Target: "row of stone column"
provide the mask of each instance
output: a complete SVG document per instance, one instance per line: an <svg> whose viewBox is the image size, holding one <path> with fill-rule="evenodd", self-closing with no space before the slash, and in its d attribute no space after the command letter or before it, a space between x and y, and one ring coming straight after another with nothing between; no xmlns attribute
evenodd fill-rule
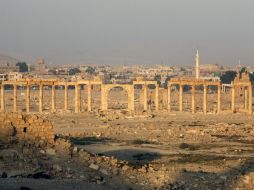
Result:
<svg viewBox="0 0 254 190"><path fill-rule="evenodd" d="M77 84L76 86L75 84L75 113L79 113L81 110L81 86ZM87 98L88 96L87 103L87 111L92 111L92 86L91 84L87 84ZM65 106L67 109L68 98L65 98L65 105L67 106ZM68 93L69 92L64 93L67 95Z"/></svg>
<svg viewBox="0 0 254 190"><path fill-rule="evenodd" d="M252 112L252 103L253 105L252 96L252 87L250 84L249 86L245 86L243 87L244 89L244 109L250 114L252 114L253 110ZM232 95L231 104L231 108L234 113L235 110L235 100L236 92L235 94L236 88L236 86L232 86Z"/></svg>
<svg viewBox="0 0 254 190"><path fill-rule="evenodd" d="M144 96L143 100L144 98L144 110L147 111L148 109L148 85L144 84L146 85L143 85L143 90ZM155 99L154 97L155 101L155 108L157 112L159 109L159 85L156 85L155 88Z"/></svg>
<svg viewBox="0 0 254 190"><path fill-rule="evenodd" d="M203 85L203 112L206 113L207 113L207 85ZM179 85L179 111L182 112L183 110L183 86L185 85ZM192 85L191 88L192 96L191 101L192 113L195 113L196 109L195 102L195 85ZM217 95L218 93L217 100L217 112L219 113L221 110L221 88L222 87L218 86L218 90ZM170 83L168 86L168 101L167 99L168 105L168 110L170 113L171 109L171 89L172 85Z"/></svg>
<svg viewBox="0 0 254 190"><path fill-rule="evenodd" d="M75 111L76 113L80 112L81 104L80 105L81 99L81 95L80 97L81 90L80 85L75 85ZM56 111L56 90L55 85L52 85L51 92L52 90L51 99L51 111L54 112ZM44 84L40 84L39 87L39 104L38 106L39 112L43 112L43 93L44 89L43 88ZM87 86L88 100L87 106L89 111L93 110L92 109L92 96L91 89L92 87L89 83ZM13 86L13 111L17 113L17 86L15 83ZM30 112L30 89L30 85L26 85L26 112ZM5 89L3 83L1 86L1 111L5 111ZM64 110L67 111L68 109L68 85L65 85L64 90Z"/></svg>
<svg viewBox="0 0 254 190"><path fill-rule="evenodd" d="M244 108L248 110L248 113L252 114L252 86L250 85L244 88ZM75 87L75 112L79 114L81 107L81 86L77 84ZM106 87L102 86L101 99L101 106L102 110L107 110L108 92L106 92L105 88ZM128 110L134 110L134 88L130 87L127 91L128 91ZM92 95L91 91L92 89L92 85L88 83L87 87L88 99L87 108L88 106L88 111L92 111ZM51 107L52 112L56 112L56 96L55 85L52 85L52 92L51 99L52 109ZM39 84L39 112L43 112L43 84ZM17 110L17 86L15 83L13 86L13 111L16 112ZM28 84L26 87L26 111L30 113L30 87ZM179 111L182 112L183 110L183 85L179 85ZM206 113L207 111L207 85L204 85L203 92L204 90L203 97L203 112ZM144 110L148 110L148 103L147 99L148 93L148 86L143 84L144 102ZM3 83L1 86L1 111L5 111L5 91ZM65 85L64 100L64 110L68 111L68 85ZM156 110L159 110L159 87L160 86L156 85L155 90L155 104ZM218 86L217 108L217 112L221 112L221 88L222 87ZM195 113L195 85L192 85L192 113ZM235 86L232 86L232 94L231 107L232 111L235 111ZM168 111L171 111L171 83L168 86Z"/></svg>
<svg viewBox="0 0 254 190"><path fill-rule="evenodd" d="M81 89L79 84L75 85L75 112L79 114L81 107L81 94L80 96ZM108 92L106 93L104 89L104 86L102 86L101 99L101 106L102 110L107 110ZM51 88L52 93L51 96L51 108L52 112L56 112L56 90L55 85L52 85ZM134 110L134 89L129 89L128 92L128 109L130 110ZM43 94L44 88L43 90L44 85L40 83L39 88L39 103L38 107L39 112L43 112ZM92 109L92 87L89 83L87 86L88 99L87 106L89 111L93 110ZM30 85L26 85L26 112L30 112ZM13 86L13 111L16 112L17 110L17 86L15 83ZM1 110L4 111L5 109L5 92L4 85L2 85L1 90ZM64 97L64 110L67 111L68 109L68 85L65 85L64 90L65 88ZM155 105L157 111L159 108L159 87L160 86L156 85L155 92ZM147 92L148 86L144 84L144 110L147 110L147 103L148 105L147 98Z"/></svg>

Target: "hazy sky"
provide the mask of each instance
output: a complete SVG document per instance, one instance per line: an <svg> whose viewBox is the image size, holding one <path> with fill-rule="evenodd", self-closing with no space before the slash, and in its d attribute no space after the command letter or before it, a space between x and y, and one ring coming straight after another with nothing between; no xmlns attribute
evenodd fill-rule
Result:
<svg viewBox="0 0 254 190"><path fill-rule="evenodd" d="M162 62L167 65L193 65L196 47L200 49L201 63L217 63L223 65L236 65L240 58L243 65L254 65L254 0L0 0L0 52L28 60L32 60L38 57L44 57L48 63L58 64L79 63L114 64L158 64Z"/></svg>

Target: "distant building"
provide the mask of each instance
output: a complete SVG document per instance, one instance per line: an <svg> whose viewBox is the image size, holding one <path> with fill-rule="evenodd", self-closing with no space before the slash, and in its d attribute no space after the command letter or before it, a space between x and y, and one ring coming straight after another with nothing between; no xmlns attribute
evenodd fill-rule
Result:
<svg viewBox="0 0 254 190"><path fill-rule="evenodd" d="M2 73L14 72L18 72L19 71L19 67L15 65L5 64L7 65L0 65L0 73L1 73L4 74Z"/></svg>
<svg viewBox="0 0 254 190"><path fill-rule="evenodd" d="M23 77L22 73L16 72L10 72L8 73L0 74L0 81L13 80L19 80L23 78Z"/></svg>
<svg viewBox="0 0 254 190"><path fill-rule="evenodd" d="M56 71L58 75L68 75L68 70L66 69L57 69Z"/></svg>
<svg viewBox="0 0 254 190"><path fill-rule="evenodd" d="M19 80L23 78L23 77L22 73L16 72L11 72L7 74L7 79L10 80Z"/></svg>
<svg viewBox="0 0 254 190"><path fill-rule="evenodd" d="M204 80L218 81L220 80L220 77L216 76L204 76L200 78Z"/></svg>
<svg viewBox="0 0 254 190"><path fill-rule="evenodd" d="M216 64L202 64L204 65L200 65L200 71L203 72L215 72L220 70L220 66Z"/></svg>
<svg viewBox="0 0 254 190"><path fill-rule="evenodd" d="M35 70L37 74L45 74L46 70L45 64L45 60L43 58L39 58L41 59L38 59L36 63L36 67Z"/></svg>
<svg viewBox="0 0 254 190"><path fill-rule="evenodd" d="M220 66L216 64L200 64L200 58L199 53L197 50L195 61L195 66L192 72L194 73L195 77L196 79L213 80L218 80L219 78L219 76L218 76L221 71L221 66Z"/></svg>
<svg viewBox="0 0 254 190"><path fill-rule="evenodd" d="M0 74L0 81L6 81L7 79L7 74Z"/></svg>

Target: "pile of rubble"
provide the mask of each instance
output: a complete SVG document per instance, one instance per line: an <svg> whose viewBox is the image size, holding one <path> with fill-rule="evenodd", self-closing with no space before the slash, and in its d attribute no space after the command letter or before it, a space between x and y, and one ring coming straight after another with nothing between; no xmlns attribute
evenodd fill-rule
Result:
<svg viewBox="0 0 254 190"><path fill-rule="evenodd" d="M217 172L209 172L209 165L199 165L199 170L193 169L194 164L188 164L192 157L199 157L190 152L195 153L195 146L187 142L197 142L201 140L203 142L213 141L217 138L219 143L223 136L232 138L235 137L239 140L249 143L253 140L253 128L251 124L238 123L220 123L203 126L203 124L196 122L185 126L178 123L171 122L157 123L142 122L129 125L106 122L101 122L98 127L88 128L79 136L84 137L88 137L97 136L111 139L134 140L140 139L140 143L151 142L155 145L157 143L179 142L181 151L190 153L180 155L165 155L155 159L149 160L150 155L138 154L140 162L135 162L118 159L114 157L101 154L92 154L82 148L82 146L76 146L69 141L69 136L55 136L53 126L48 120L37 115L27 115L16 113L0 113L0 189L1 187L1 180L8 179L22 179L75 180L97 185L103 188L110 187L110 189L197 189L205 188L205 185L213 186L218 189L228 183L232 186L248 189L249 187L253 187L253 180L252 163L248 163L243 159L236 161L236 165L240 164L239 168L234 168L223 173ZM226 159L219 159L220 163L232 162ZM177 157L179 163L172 161L174 157ZM182 155L182 161L186 158L186 163L180 163ZM244 173L240 177L238 174L240 172ZM231 177L235 175L233 172L237 173L237 176ZM232 153L226 150L226 153ZM223 149L219 149L220 153Z"/></svg>
<svg viewBox="0 0 254 190"><path fill-rule="evenodd" d="M41 118L36 115L26 115L19 113L5 113L1 112L0 115L0 136L2 140L7 141L12 141L16 140L21 141L25 141L36 144L40 143L45 146L46 145L52 145L54 142L54 129L51 123L48 121Z"/></svg>

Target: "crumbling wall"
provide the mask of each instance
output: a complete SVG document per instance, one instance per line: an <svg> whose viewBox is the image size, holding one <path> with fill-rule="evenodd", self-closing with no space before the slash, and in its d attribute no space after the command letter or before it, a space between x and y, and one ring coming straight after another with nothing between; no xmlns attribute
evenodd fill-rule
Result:
<svg viewBox="0 0 254 190"><path fill-rule="evenodd" d="M54 143L54 130L52 124L48 121L43 119L36 115L32 114L26 115L27 114L15 113L8 113L0 112L0 140L3 141L12 141L10 140L26 141L32 144L36 144L37 145L41 144L45 145L49 145Z"/></svg>

